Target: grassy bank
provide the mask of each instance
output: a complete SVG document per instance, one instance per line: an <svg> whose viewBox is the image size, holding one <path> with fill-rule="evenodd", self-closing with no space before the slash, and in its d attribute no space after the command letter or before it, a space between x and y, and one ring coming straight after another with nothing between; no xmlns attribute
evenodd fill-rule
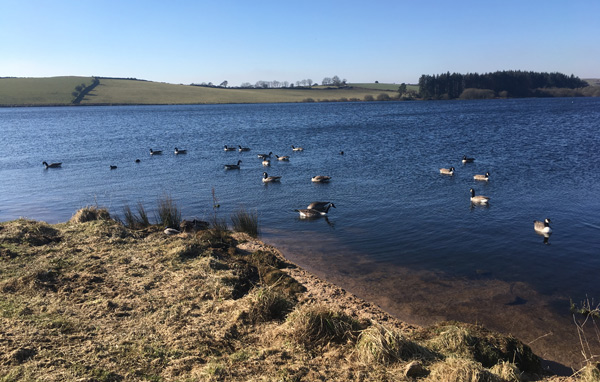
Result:
<svg viewBox="0 0 600 382"><path fill-rule="evenodd" d="M285 260L277 250L241 233L223 231L222 222L215 225L197 224L187 233L166 235L163 225L137 225L133 230L112 219L106 210L92 208L80 211L68 222L54 225L22 219L0 224L0 381L67 380L96 381L188 381L195 380L218 381L517 381L551 379L541 375L540 361L527 346L512 337L491 332L479 326L448 322L425 328L417 328L398 321L371 305L330 284L317 279ZM581 372L579 381L589 381L595 370Z"/></svg>

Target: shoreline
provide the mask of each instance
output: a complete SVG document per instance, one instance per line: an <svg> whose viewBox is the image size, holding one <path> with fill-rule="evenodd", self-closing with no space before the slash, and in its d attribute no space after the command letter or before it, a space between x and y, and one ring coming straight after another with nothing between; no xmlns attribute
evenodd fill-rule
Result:
<svg viewBox="0 0 600 382"><path fill-rule="evenodd" d="M403 323L424 328L446 320L477 324L506 335L514 335L532 348L536 354L544 359L544 365L558 375L567 375L580 367L584 361L577 327L574 323L572 313L568 317L560 316L555 310L556 304L551 297L538 292L525 282L509 282L493 279L470 280L452 277L433 272L386 265L380 267L375 264L364 263L362 267L368 269L364 275L353 273L350 268L334 270L314 252L307 256L294 249L294 243L273 240L269 242L283 257L312 274L368 302ZM587 338L595 338L593 327L585 327ZM592 342L590 346L596 354L600 353L600 345ZM359 255L347 255L350 262L355 256L361 261ZM568 307L568 299L563 297L564 307ZM397 276L392 279L387 276L390 272Z"/></svg>
<svg viewBox="0 0 600 382"><path fill-rule="evenodd" d="M438 323L426 328L408 323L389 313L375 301L364 299L345 288L297 265L276 247L242 233L205 230L169 235L157 226L132 231L111 219L106 211L104 217L89 217L81 209L68 223L51 224L23 219L0 223L0 301L3 313L0 317L5 328L0 340L0 376L31 377L44 370L53 373L58 380L95 372L75 365L93 365L120 380L136 380L145 375L161 375L166 379L220 375L219 380L248 380L248 376L275 373L284 366L298 376L336 380L359 380L403 373L426 378L459 354L472 373L494 372L492 366L498 362L516 362L531 377L542 370L531 350L515 338L474 325L455 322ZM360 333L370 328L399 336L417 353L409 357L392 351L380 361L362 358ZM302 332L302 315L316 310L331 312L331 319L349 320L360 327L325 340L307 340L310 332ZM261 296L277 293L295 306L284 319L256 316L256 306L261 306ZM439 338L456 332L474 342L459 349L449 349ZM494 359L480 359L474 349L492 344ZM113 349L130 349L115 359ZM149 345L165 350L138 352ZM126 371L130 362L137 364L134 372ZM536 380L549 380L537 374ZM279 309L268 314L280 315Z"/></svg>

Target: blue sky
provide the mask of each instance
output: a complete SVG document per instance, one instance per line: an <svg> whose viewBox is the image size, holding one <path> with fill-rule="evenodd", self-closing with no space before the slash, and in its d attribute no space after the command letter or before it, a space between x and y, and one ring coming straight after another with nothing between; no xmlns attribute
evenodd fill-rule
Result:
<svg viewBox="0 0 600 382"><path fill-rule="evenodd" d="M352 82L371 82L416 83L421 74L488 72L500 70L519 70L573 74L582 78L600 78L600 0L540 1L536 0L420 1L412 0L276 1L266 0L244 1L218 0L212 1L92 0L0 0L0 76L45 77L66 75L132 77L154 81L183 84L209 82L218 84L225 80L231 85L273 80L294 82L308 78L320 83L324 77L338 76Z"/></svg>

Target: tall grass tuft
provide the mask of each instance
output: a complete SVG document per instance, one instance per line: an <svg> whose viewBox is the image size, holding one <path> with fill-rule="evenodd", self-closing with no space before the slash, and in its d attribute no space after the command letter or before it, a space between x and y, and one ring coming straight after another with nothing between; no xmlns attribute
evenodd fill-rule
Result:
<svg viewBox="0 0 600 382"><path fill-rule="evenodd" d="M259 233L258 224L258 220L257 211L249 212L242 207L232 214L231 219L233 226L234 230L239 232L243 232L253 237L257 237Z"/></svg>
<svg viewBox="0 0 600 382"><path fill-rule="evenodd" d="M423 359L432 357L430 352L407 338L401 333L395 330L391 330L380 325L373 325L362 331L358 338L356 346L358 355L363 362L376 363L386 365L402 360L408 360L414 358L419 358Z"/></svg>
<svg viewBox="0 0 600 382"><path fill-rule="evenodd" d="M270 287L259 288L255 293L255 297L251 308L249 312L249 318L254 322L267 322L272 320L283 319L290 311L293 305L291 301L286 298L283 294Z"/></svg>
<svg viewBox="0 0 600 382"><path fill-rule="evenodd" d="M137 208L137 214L132 211L130 207L126 204L123 208L123 212L124 218L123 224L127 227L131 229L137 229L144 228L150 226L150 222L148 216L144 207L142 203L138 201Z"/></svg>
<svg viewBox="0 0 600 382"><path fill-rule="evenodd" d="M291 326L291 337L298 343L308 347L325 345L331 342L340 343L349 340L354 340L359 331L362 329L359 322L342 312L329 310L326 306L314 305L306 305L290 314L289 319Z"/></svg>
<svg viewBox="0 0 600 382"><path fill-rule="evenodd" d="M520 375L520 371L518 367L513 363L506 361L501 361L493 366L490 370L493 374L497 375L502 381L513 382L519 382L522 380Z"/></svg>
<svg viewBox="0 0 600 382"><path fill-rule="evenodd" d="M492 374L485 370L483 368L480 363L474 361L469 359L449 357L442 361L433 364L430 368L430 375L424 380L428 382L489 382L497 380Z"/></svg>
<svg viewBox="0 0 600 382"><path fill-rule="evenodd" d="M170 195L165 195L158 200L158 207L156 219L159 225L163 226L165 228L170 228L179 229L181 221L181 212Z"/></svg>

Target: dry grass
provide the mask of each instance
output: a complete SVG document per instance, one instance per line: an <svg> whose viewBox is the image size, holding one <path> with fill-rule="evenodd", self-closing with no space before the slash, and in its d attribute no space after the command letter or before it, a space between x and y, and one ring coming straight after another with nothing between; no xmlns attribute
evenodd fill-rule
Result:
<svg viewBox="0 0 600 382"><path fill-rule="evenodd" d="M243 208L240 208L232 214L231 219L233 226L234 231L243 232L253 237L257 237L259 235L258 220L258 215L256 211L252 212L249 212Z"/></svg>
<svg viewBox="0 0 600 382"><path fill-rule="evenodd" d="M296 310L290 315L289 320L291 329L290 336L298 343L308 347L325 345L331 343L344 343L347 341L354 341L362 328L360 323L351 317L340 311L332 310L325 306L319 305L305 305Z"/></svg>
<svg viewBox="0 0 600 382"><path fill-rule="evenodd" d="M95 220L106 220L110 219L110 214L108 210L104 208L102 208L95 206L88 206L79 210L74 214L70 220L72 222L78 223L82 223Z"/></svg>
<svg viewBox="0 0 600 382"><path fill-rule="evenodd" d="M404 334L397 330L392 330L380 325L372 325L360 333L356 346L359 357L363 362L386 365L403 360L432 358L432 353L409 339Z"/></svg>
<svg viewBox="0 0 600 382"><path fill-rule="evenodd" d="M309 291L288 273L298 269L263 244L257 245L261 250L248 251L227 232L217 241L210 229L170 236L164 234L162 227L152 225L142 230L132 230L110 219L82 221L78 219L54 225L22 219L0 224L0 381L141 381L313 381L388 381L401 380L458 381L514 380L515 375L524 375L534 381L535 375L525 372L523 360L507 349L523 349L505 337L468 326L447 323L420 330L400 331L400 326L385 327L370 318L355 316L364 304L350 309L315 302L315 289ZM491 344L503 356L485 367L481 344ZM418 360L424 372L409 378L403 376L403 367ZM591 367L578 373L579 381L590 382L598 375ZM451 353L450 348L469 356L459 360ZM517 358L514 365L505 362L502 357ZM339 295L331 295L331 301L339 301ZM88 216L87 211L75 215Z"/></svg>
<svg viewBox="0 0 600 382"><path fill-rule="evenodd" d="M181 212L180 210L170 195L165 195L157 201L158 206L156 214L156 222L164 228L170 228L179 229L181 221Z"/></svg>

